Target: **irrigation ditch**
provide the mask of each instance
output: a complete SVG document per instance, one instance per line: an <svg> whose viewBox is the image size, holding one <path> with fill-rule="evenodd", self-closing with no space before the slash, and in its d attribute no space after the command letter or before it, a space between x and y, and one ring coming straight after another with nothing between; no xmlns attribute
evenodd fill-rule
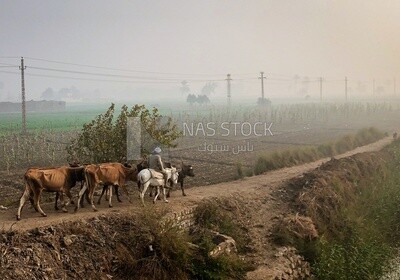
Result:
<svg viewBox="0 0 400 280"><path fill-rule="evenodd" d="M396 267L398 256L400 211L398 206L400 202L400 176L398 171L400 166L400 142L397 140L380 151L357 154L353 156L340 159L333 159L314 170L289 181L285 187L284 200L289 200L291 211L280 218L273 228L273 239L277 244L295 247L302 256L310 263L313 276L317 279L395 279L398 272ZM285 275L280 279L287 279Z"/></svg>

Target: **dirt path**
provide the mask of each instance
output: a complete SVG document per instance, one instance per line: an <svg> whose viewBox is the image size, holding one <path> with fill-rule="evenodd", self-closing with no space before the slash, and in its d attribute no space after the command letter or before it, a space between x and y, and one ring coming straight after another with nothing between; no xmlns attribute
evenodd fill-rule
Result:
<svg viewBox="0 0 400 280"><path fill-rule="evenodd" d="M257 198L264 197L266 201L270 201L263 211L271 218L279 214L285 210L278 206L282 203L271 197L273 191L277 190L281 186L283 182L297 176L316 168L331 158L325 158L310 163L272 171L259 176L247 177L241 180L200 187L191 188L187 191L188 195L186 198L180 195L180 191L173 192L169 204L165 205L173 211L178 211L186 207L195 205L204 198L210 197L233 196L241 196L245 198ZM16 209L12 208L0 211L0 228L18 230L27 230L38 227L42 227L74 220L94 217L98 215L102 215L111 212L134 211L137 207L141 207L139 199L134 198L132 204L125 202L119 203L114 201L114 208L108 208L107 202L102 202L102 205L98 206L99 212L93 212L91 208L87 206L77 213L73 213L73 205L69 206L70 213L56 212L53 208L53 204L45 204L42 207L49 217L42 217L27 204L22 211L21 216L23 220L16 222L15 217ZM336 158L347 157L357 153L381 150L380 149L392 141L391 136L371 144L357 148L343 154L336 156ZM165 207L163 202L158 202L155 207ZM147 203L147 207L154 207L148 198ZM269 217L263 216L264 220Z"/></svg>

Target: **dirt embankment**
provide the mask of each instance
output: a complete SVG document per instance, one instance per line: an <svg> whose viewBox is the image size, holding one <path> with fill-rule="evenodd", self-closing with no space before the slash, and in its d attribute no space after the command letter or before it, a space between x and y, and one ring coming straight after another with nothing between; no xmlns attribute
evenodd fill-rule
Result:
<svg viewBox="0 0 400 280"><path fill-rule="evenodd" d="M106 203L101 204L100 211L95 213L87 208L76 214L55 213L52 204L45 205L44 210L49 214L47 218L40 217L33 209L24 209L21 222L15 223L15 208L0 212L0 225L3 229L0 235L0 279L106 279L117 278L118 259L115 253L118 242L123 242L130 226L131 212L139 212L141 208L137 200L133 205L126 203L117 204L111 209L106 208ZM267 279L277 276L285 269L285 259L280 257L281 248L274 243L271 237L273 226L282 218L293 212L293 203L300 203L295 199L304 187L310 188L310 182L327 181L327 176L337 176L337 172L346 176L352 172L355 165L358 169L357 176L368 170L375 160L375 156L362 154L342 161L326 159L302 165L269 172L267 174L209 186L188 189L188 197L182 197L176 191L167 206L160 203L154 206L148 201L147 210L152 211L152 207L165 207L174 212L195 205L205 198L212 197L227 197L238 202L238 217L246 228L252 241L250 245L252 250L243 257L259 268L248 275L249 279ZM336 158L348 157L358 153L376 151L392 141L389 137L375 143L355 149ZM323 164L323 166L309 174L302 175L317 168ZM298 179L287 184L293 177Z"/></svg>

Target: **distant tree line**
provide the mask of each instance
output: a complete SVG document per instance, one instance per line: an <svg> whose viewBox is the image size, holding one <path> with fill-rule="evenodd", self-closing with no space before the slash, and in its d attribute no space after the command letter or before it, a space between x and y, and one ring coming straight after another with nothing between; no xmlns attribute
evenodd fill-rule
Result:
<svg viewBox="0 0 400 280"><path fill-rule="evenodd" d="M210 103L209 95L210 95L215 92L217 85L215 82L208 82L203 86L201 90L201 94L197 95L190 93L191 92L188 81L182 81L181 84L181 88L180 88L182 95L187 95L186 101L190 104L192 105L196 103L199 104L206 104Z"/></svg>
<svg viewBox="0 0 400 280"><path fill-rule="evenodd" d="M271 106L271 104L272 104L270 100L264 97L259 97L257 101L257 104L261 106Z"/></svg>
<svg viewBox="0 0 400 280"><path fill-rule="evenodd" d="M201 95L189 94L187 97L187 102L191 104L192 106L195 103L202 104L206 104L210 103L210 101L207 95Z"/></svg>

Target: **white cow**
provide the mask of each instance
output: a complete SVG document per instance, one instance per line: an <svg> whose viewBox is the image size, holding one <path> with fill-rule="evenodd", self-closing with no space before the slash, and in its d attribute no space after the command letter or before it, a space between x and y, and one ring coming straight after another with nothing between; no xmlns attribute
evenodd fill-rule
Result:
<svg viewBox="0 0 400 280"><path fill-rule="evenodd" d="M162 173L156 172L151 169L143 169L138 173L137 178L138 183L140 190L140 198L144 207L144 196L149 186L157 187L157 193L154 198L153 203L156 201L160 193L160 187L162 188L163 192L164 201L167 202L169 201L166 198L165 184L165 180ZM175 167L170 168L165 168L167 175L167 181L170 180L175 184L177 184L178 178L178 173Z"/></svg>

